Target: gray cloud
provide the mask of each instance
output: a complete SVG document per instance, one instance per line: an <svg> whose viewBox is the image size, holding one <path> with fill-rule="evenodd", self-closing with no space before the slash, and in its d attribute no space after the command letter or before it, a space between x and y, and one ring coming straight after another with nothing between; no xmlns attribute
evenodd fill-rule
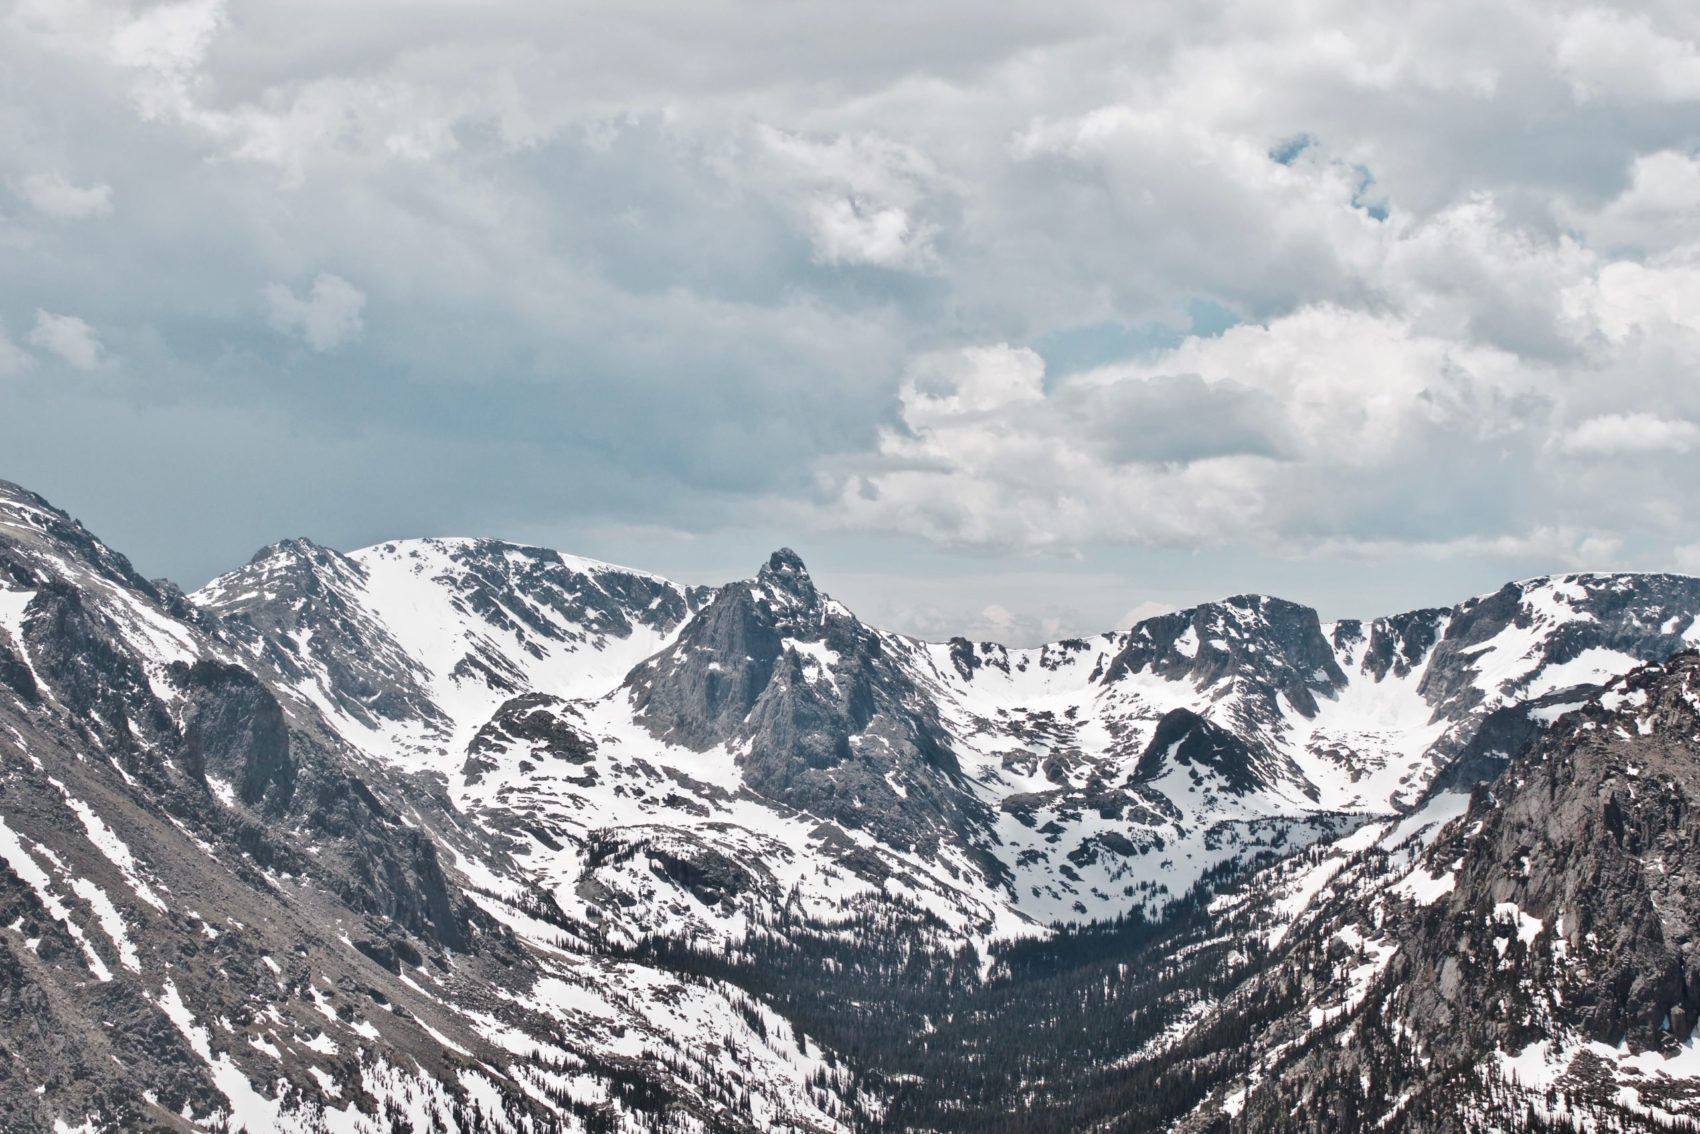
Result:
<svg viewBox="0 0 1700 1134"><path fill-rule="evenodd" d="M103 348L93 328L84 319L72 315L58 314L38 309L29 336L30 344L77 370L90 371L100 365L103 355Z"/></svg>
<svg viewBox="0 0 1700 1134"><path fill-rule="evenodd" d="M107 185L77 186L67 181L62 175L55 173L35 173L24 178L19 187L20 196L33 208L44 215L57 220L79 220L105 216L112 211L112 189Z"/></svg>
<svg viewBox="0 0 1700 1134"><path fill-rule="evenodd" d="M437 5L21 0L0 12L0 131L0 325L7 408L46 393L52 366L86 371L70 401L27 403L73 432L135 420L220 476L195 509L137 526L138 552L182 574L205 570L196 540L236 559L256 537L311 530L308 454L351 482L389 484L394 461L431 465L429 491L407 481L339 503L325 522L343 542L413 530L518 528L577 540L624 525L679 540L608 545L727 565L754 539L822 540L865 578L874 539L945 549L907 559L904 574L957 573L965 556L1062 555L1124 567L1167 603L1187 597L1122 556L1143 555L1179 579L1234 579L1167 556L1231 557L1282 578L1281 563L1449 561L1496 573L1612 555L1655 564L1700 541L1684 504L1700 407L1700 232L1694 221L1700 19L1690 5L1328 4L1303 9L1099 4L792 4L769 10L711 3ZM9 444L5 476L100 496L85 447ZM955 611L946 592L890 607L974 620L1000 605L1023 636L1068 620L1034 596L980 594ZM1123 345L1077 372L1048 371L1027 348L1077 337ZM1190 334L1200 309L1242 321L1223 333ZM1126 611L1147 596L1128 594L1081 612Z"/></svg>
<svg viewBox="0 0 1700 1134"><path fill-rule="evenodd" d="M361 335L364 330L362 315L366 297L361 291L339 276L329 273L319 273L305 298L298 298L286 285L271 283L265 289L272 326L280 331L299 334L313 350L320 352L334 350Z"/></svg>
<svg viewBox="0 0 1700 1134"><path fill-rule="evenodd" d="M1216 457L1255 456L1280 459L1288 449L1283 407L1267 393L1244 386L1230 378L1211 385L1195 374L1158 375L1134 381L1070 388L1060 407L1069 429L1093 441L1108 460L1118 465L1133 462L1187 463Z"/></svg>

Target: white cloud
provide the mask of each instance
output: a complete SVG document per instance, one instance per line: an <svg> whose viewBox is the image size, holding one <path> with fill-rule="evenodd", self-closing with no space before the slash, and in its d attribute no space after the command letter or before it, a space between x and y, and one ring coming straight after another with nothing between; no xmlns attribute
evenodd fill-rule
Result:
<svg viewBox="0 0 1700 1134"><path fill-rule="evenodd" d="M1700 17L1690 7L1440 0L1416 11L1388 0L1281 5L789 4L756 22L734 6L602 3L574 22L535 2L409 9L374 0L325 5L205 0L21 0L0 17L0 120L15 124L0 178L45 215L111 216L102 225L0 226L0 255L15 296L101 295L102 310L125 310L127 363L152 350L146 390L178 396L205 389L312 431L345 428L347 411L315 384L271 381L291 352L242 353L244 301L263 280L271 325L317 352L361 341L398 399L429 383L402 428L430 452L469 430L608 472L605 507L630 523L705 529L779 496L794 520L992 548L1092 554L1108 543L1211 549L1250 542L1285 554L1571 562L1597 552L1694 543L1682 423L1700 422L1700 165L1693 153ZM515 514L558 507L536 476L512 492ZM1243 326L1185 340L1199 312ZM490 413L464 413L457 395L475 376ZM992 593L941 606L979 620ZM1609 449L1637 444L1635 461L1581 460ZM368 328L363 290L391 298ZM302 277L302 265L336 264L340 276ZM40 361L65 356L19 334Z"/></svg>
<svg viewBox="0 0 1700 1134"><path fill-rule="evenodd" d="M1555 56L1562 71L1570 80L1575 97L1581 100L1633 97L1667 101L1700 101L1700 50L1693 41L1660 33L1646 13L1627 14L1600 7L1589 7L1563 18Z"/></svg>
<svg viewBox="0 0 1700 1134"><path fill-rule="evenodd" d="M1147 599L1137 604L1118 619L1115 625L1119 628L1132 627L1145 620L1174 612L1177 608L1171 604Z"/></svg>
<svg viewBox="0 0 1700 1134"><path fill-rule="evenodd" d="M1001 344L993 347L964 349L923 355L912 363L900 395L904 421L912 427L925 428L934 423L1042 401L1045 366L1041 357L1033 350Z"/></svg>
<svg viewBox="0 0 1700 1134"><path fill-rule="evenodd" d="M1608 249L1621 246L1659 250L1700 242L1700 158L1687 153L1666 150L1637 157L1631 167L1629 187L1596 213L1574 208L1565 210L1572 223L1585 230L1590 242Z"/></svg>
<svg viewBox="0 0 1700 1134"><path fill-rule="evenodd" d="M38 308L29 339L30 344L57 357L77 370L91 371L100 365L104 354L102 346L92 326L79 317L51 313Z"/></svg>
<svg viewBox="0 0 1700 1134"><path fill-rule="evenodd" d="M25 350L12 341L4 329L0 327L0 378L15 375L31 367L34 362L33 357Z"/></svg>
<svg viewBox="0 0 1700 1134"><path fill-rule="evenodd" d="M1688 256L1662 258L1648 263L1620 259L1603 265L1595 274L1560 293L1566 317L1576 335L1599 337L1610 349L1624 350L1635 342L1685 345L1700 332L1700 255L1691 252Z"/></svg>
<svg viewBox="0 0 1700 1134"><path fill-rule="evenodd" d="M825 471L844 524L904 531L947 543L1024 550L1075 550L1098 541L1187 546L1300 539L1339 523L1342 513L1385 507L1400 496L1450 503L1476 489L1445 474L1448 448L1495 441L1515 446L1540 406L1526 401L1545 374L1504 351L1463 346L1421 334L1404 321L1325 306L1301 311L1265 327L1241 326L1213 339L1192 339L1141 364L1121 364L1061 379L1047 391L1038 355L1006 345L924 357L898 396L903 428L887 430L867 458Z"/></svg>
<svg viewBox="0 0 1700 1134"><path fill-rule="evenodd" d="M934 244L942 228L924 215L949 188L933 165L916 149L872 132L843 133L823 138L810 137L763 125L755 127L750 140L749 169L766 181L783 206L795 215L809 239L814 260L827 264L861 264L901 271L929 272L940 266ZM734 165L727 171L736 178L743 173Z"/></svg>
<svg viewBox="0 0 1700 1134"><path fill-rule="evenodd" d="M1462 560L1519 561L1555 564L1570 569L1607 569L1609 560L1619 554L1623 542L1615 537L1566 526L1532 525L1521 530L1490 535L1469 535L1437 540L1336 538L1292 544L1284 549L1292 557L1314 560L1341 559L1372 563L1412 561L1433 563Z"/></svg>
<svg viewBox="0 0 1700 1134"><path fill-rule="evenodd" d="M1644 413L1609 414L1589 419L1558 435L1554 443L1560 451L1571 455L1591 457L1610 457L1641 454L1690 452L1700 441L1700 427L1689 421L1668 419Z"/></svg>
<svg viewBox="0 0 1700 1134"><path fill-rule="evenodd" d="M934 262L929 244L935 231L933 227L916 221L903 209L896 206L869 206L850 197L811 201L809 209L812 242L816 258L827 264L865 264L892 269L925 268Z"/></svg>
<svg viewBox="0 0 1700 1134"><path fill-rule="evenodd" d="M272 283L264 290L270 309L270 324L279 331L300 335L312 350L319 352L332 351L360 337L364 331L362 316L366 296L342 277L329 273L320 273L315 279L306 298L298 298L286 285Z"/></svg>
<svg viewBox="0 0 1700 1134"><path fill-rule="evenodd" d="M106 45L113 61L133 72L138 78L134 96L143 115L152 119L175 118L206 124L212 120L199 104L201 81L198 72L217 35L226 23L224 0L181 0L149 6L138 14L121 16Z"/></svg>
<svg viewBox="0 0 1700 1134"><path fill-rule="evenodd" d="M80 188L56 173L36 173L24 178L20 186L20 195L37 211L55 220L78 220L106 216L112 211L112 189L103 183Z"/></svg>

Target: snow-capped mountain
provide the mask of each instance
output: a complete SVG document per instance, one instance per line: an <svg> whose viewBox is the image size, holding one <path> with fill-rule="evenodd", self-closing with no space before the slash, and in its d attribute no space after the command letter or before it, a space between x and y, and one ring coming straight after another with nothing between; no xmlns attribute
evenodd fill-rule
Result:
<svg viewBox="0 0 1700 1134"><path fill-rule="evenodd" d="M1467 797L1445 793L1405 821L1368 827L1314 862L1267 880L1287 900L1304 893L1302 911L1275 930L1287 944L1211 1010L1216 1027L1261 1009L1278 987L1303 991L1248 1033L1241 1057L1250 1072L1223 1082L1178 1128L1187 1130L1300 1128L1324 1119L1352 1129L1395 1128L1415 1131L1563 1129L1618 1130L1692 1129L1700 1107L1700 1052L1692 1032L1700 1007L1695 930L1700 923L1695 798L1700 776L1700 654L1689 652L1635 670L1581 696L1493 782Z"/></svg>
<svg viewBox="0 0 1700 1134"><path fill-rule="evenodd" d="M490 541L398 541L343 556L296 540L277 545L191 598L226 625L250 659L336 724L344 738L379 761L444 776L457 803L526 817L542 879L566 906L578 905L586 850L598 829L655 830L741 863L766 884L767 838L810 849L808 869L784 874L783 892L811 895L810 873L847 874L884 891L894 875L983 939L1022 924L1112 918L1137 901L1153 913L1214 869L1284 851L1413 804L1495 710L1615 673L1692 641L1700 584L1677 576L1575 576L1513 585L1455 608L1324 626L1308 607L1250 595L1148 620L1128 630L1023 651L961 640L932 644L872 629L818 590L795 553L780 551L750 581L692 591L639 572ZM503 758L508 732L492 724L529 693L529 719L575 737L576 759ZM1200 740L1165 760L1183 722L1223 731L1233 744ZM818 897L835 901L843 888L833 876ZM1189 758L1202 744L1214 760Z"/></svg>
<svg viewBox="0 0 1700 1134"><path fill-rule="evenodd" d="M175 592L137 578L127 562L36 496L0 485L0 760L0 1026L9 1066L0 1080L0 1127L9 1130L565 1130L670 1123L720 1129L838 1130L861 1104L842 1064L733 987L669 974L583 946L578 928L427 780L392 772L340 738L372 729L353 709L325 711L249 653L256 630L200 613ZM408 701L363 700L352 665L338 691L379 722L422 708L431 671L392 649L373 663L418 679ZM292 551L340 574L347 561L298 546ZM343 624L345 646L372 628Z"/></svg>
<svg viewBox="0 0 1700 1134"><path fill-rule="evenodd" d="M1373 974L1299 992L1275 983L1284 960L1344 939L1364 966L1382 959L1379 926L1342 927L1328 903L1363 910L1440 888L1415 865L1466 798L1616 675L1700 642L1700 580L1668 575L1575 575L1518 582L1455 607L1329 625L1307 606L1242 595L1087 638L1022 650L971 641L926 642L870 627L820 589L794 552L779 550L750 578L710 589L499 540L404 539L344 554L296 538L190 594L138 578L125 560L37 496L0 483L0 901L0 963L17 995L0 1006L0 1035L21 1071L0 1082L0 1104L23 1128L202 1128L229 1116L253 1129L377 1130L401 1113L418 1129L992 1129L1025 1107L1061 1105L987 1073L1017 1058L1034 1084L1074 1075L1082 1090L1051 1123L1170 1123L1189 1113L1253 1114L1276 1069L1222 1079L1236 987L1268 1022L1358 1008ZM963 1092L950 1107L922 1088L930 1069ZM1055 1032L1088 1004L1102 1033ZM1184 1067L1187 1087L1129 1098Z"/></svg>

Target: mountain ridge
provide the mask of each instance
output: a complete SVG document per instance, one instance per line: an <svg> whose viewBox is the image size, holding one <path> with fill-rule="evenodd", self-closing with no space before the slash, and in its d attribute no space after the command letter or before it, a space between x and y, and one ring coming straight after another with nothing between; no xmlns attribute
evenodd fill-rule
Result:
<svg viewBox="0 0 1700 1134"><path fill-rule="evenodd" d="M749 579L703 588L543 549L480 539L390 541L345 554L299 539L281 541L192 595L139 578L125 559L38 496L0 484L0 978L71 1038L55 1048L0 999L0 1041L28 1054L0 1092L22 1127L328 1129L374 1134L399 1114L417 1130L689 1129L746 1130L1016 1129L1024 1107L1044 1105L1042 1128L1146 1129L1205 1116L1266 1115L1295 1073L1272 1048L1269 1073L1226 1080L1222 1034L1255 1019L1305 1037L1364 1008L1386 936L1366 911L1433 893L1473 790L1549 750L1617 675L1689 648L1700 635L1700 580L1674 575L1568 574L1521 581L1459 604L1371 620L1323 622L1313 609L1270 596L1234 595L1098 635L1022 649L958 638L933 643L869 626L819 588L796 552L780 548ZM1078 1098L1013 1100L993 1066L1079 1081ZM1079 1016L1101 1030L1102 1050L1051 1029ZM122 1000L125 1032L103 1036L99 1005ZM1323 1082L1346 1066L1312 1061Z"/></svg>

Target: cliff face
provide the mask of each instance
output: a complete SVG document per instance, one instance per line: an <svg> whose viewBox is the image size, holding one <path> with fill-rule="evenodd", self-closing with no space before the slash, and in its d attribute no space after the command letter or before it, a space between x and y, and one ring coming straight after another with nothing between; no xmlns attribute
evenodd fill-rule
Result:
<svg viewBox="0 0 1700 1134"><path fill-rule="evenodd" d="M1304 989L1301 1009L1277 1024L1257 1047L1268 1061L1249 1091L1226 1092L1194 1119L1199 1128L1300 1129L1346 1108L1365 1125L1397 1119L1403 1129L1442 1131L1470 1119L1508 1129L1540 1129L1545 1121L1608 1121L1613 1129L1659 1129L1700 1107L1693 1040L1700 1004L1700 654L1686 653L1635 670L1590 694L1512 759L1497 780L1477 787L1465 814L1441 830L1411 869L1390 870L1385 850L1359 859L1314 906L1316 918L1260 980Z"/></svg>
<svg viewBox="0 0 1700 1134"><path fill-rule="evenodd" d="M958 1130L1210 1128L1451 1130L1459 1113L1501 1130L1529 1128L1528 1108L1636 1128L1694 1107L1695 1056L1700 660L1667 653L1700 638L1700 583L1672 576L1568 576L1522 582L1448 609L1325 625L1305 606L1250 594L1041 648L917 640L870 627L819 589L794 552L776 552L753 577L713 589L489 539L398 541L346 554L287 540L191 596L154 582L38 496L0 484L0 1045L0 1112L22 1129L202 1128L484 1131L498 1111L517 1129ZM1065 1098L1023 1084L1067 1082Z"/></svg>

